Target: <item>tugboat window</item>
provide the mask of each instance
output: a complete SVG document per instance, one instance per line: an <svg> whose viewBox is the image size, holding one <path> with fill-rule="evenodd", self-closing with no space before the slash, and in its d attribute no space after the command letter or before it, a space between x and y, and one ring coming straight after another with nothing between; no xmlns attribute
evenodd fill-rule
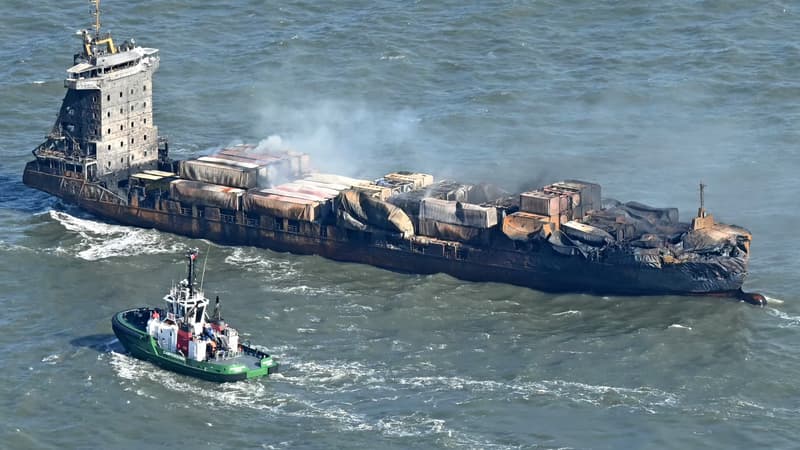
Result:
<svg viewBox="0 0 800 450"><path fill-rule="evenodd" d="M278 231L282 231L284 228L283 219L281 218L276 218L278 217L274 218L274 229Z"/></svg>

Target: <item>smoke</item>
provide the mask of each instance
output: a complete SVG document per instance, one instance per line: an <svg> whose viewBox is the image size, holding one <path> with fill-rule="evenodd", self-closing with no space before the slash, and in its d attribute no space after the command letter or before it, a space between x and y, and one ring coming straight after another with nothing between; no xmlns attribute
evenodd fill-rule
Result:
<svg viewBox="0 0 800 450"><path fill-rule="evenodd" d="M419 139L418 120L413 112L409 110L390 112L361 103L332 100L323 100L311 104L270 106L260 110L259 129L278 128L279 133L270 135L257 144L259 149L276 150L292 150L310 154L313 168L322 171L357 177L375 178L387 172L403 168L420 171L421 165L408 150Z"/></svg>

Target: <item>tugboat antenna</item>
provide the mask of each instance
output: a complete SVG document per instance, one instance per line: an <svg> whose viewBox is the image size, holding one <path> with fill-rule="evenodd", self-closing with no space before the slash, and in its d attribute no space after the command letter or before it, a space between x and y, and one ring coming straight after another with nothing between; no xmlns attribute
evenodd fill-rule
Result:
<svg viewBox="0 0 800 450"><path fill-rule="evenodd" d="M204 262L204 264L201 276L200 290L202 291L204 279L204 276L207 263L208 257L210 253L211 244L209 243L208 249L206 255Z"/></svg>

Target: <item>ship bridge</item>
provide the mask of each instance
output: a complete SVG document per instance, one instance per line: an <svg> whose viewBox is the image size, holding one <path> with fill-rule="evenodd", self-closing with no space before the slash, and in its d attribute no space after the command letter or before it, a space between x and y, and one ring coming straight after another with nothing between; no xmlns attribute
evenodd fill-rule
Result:
<svg viewBox="0 0 800 450"><path fill-rule="evenodd" d="M159 159L166 159L166 147L159 149L158 131L153 121L152 94L152 78L159 65L159 53L157 49L137 46L133 39L117 46L109 33L100 34L99 1L95 0L95 30L79 30L82 43L80 52L74 55L74 65L68 69L64 85L67 90L54 126L44 142L34 150L40 170L81 178L91 181L104 180L108 185L125 183L131 173L158 168Z"/></svg>

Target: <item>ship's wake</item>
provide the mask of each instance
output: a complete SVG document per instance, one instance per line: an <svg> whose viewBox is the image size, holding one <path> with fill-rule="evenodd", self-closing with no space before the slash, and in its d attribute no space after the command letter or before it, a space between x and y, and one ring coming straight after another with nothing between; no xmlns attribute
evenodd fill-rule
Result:
<svg viewBox="0 0 800 450"><path fill-rule="evenodd" d="M456 428L426 405L431 402L449 404L455 408L468 407L471 403L500 402L520 402L540 405L570 403L577 407L609 409L622 408L634 413L657 414L674 410L681 402L677 395L647 386L633 387L596 385L564 380L527 380L522 378L508 381L480 380L464 376L443 376L419 373L421 369L411 367L402 369L384 364L369 366L355 361L329 360L321 361L281 358L283 371L264 380L219 384L204 382L163 370L127 355L111 352L111 365L127 391L144 398L159 397L161 389L194 395L184 397L198 407L206 408L211 404L218 409L251 409L280 418L300 418L326 421L340 431L377 433L389 437L433 437L454 446L499 447L495 443L473 430ZM380 403L392 404L397 413L389 415L381 414Z"/></svg>
<svg viewBox="0 0 800 450"><path fill-rule="evenodd" d="M157 231L149 229L142 229L112 224L76 217L62 211L52 210L48 212L51 219L55 220L67 230L80 238L80 242L59 245L55 250L56 253L73 255L85 260L91 261L115 257L148 254L174 253L183 250L183 246Z"/></svg>

